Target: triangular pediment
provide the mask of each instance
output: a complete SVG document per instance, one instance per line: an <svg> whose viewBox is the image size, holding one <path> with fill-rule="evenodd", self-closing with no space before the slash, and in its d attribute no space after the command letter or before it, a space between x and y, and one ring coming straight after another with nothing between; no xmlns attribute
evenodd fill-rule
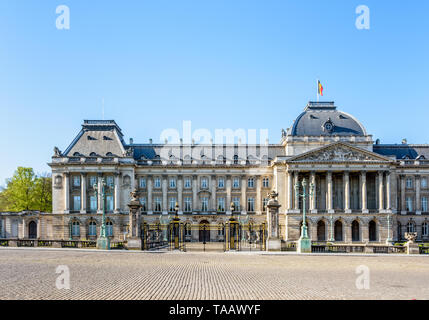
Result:
<svg viewBox="0 0 429 320"><path fill-rule="evenodd" d="M290 158L288 161L299 162L363 162L388 162L393 161L388 158L372 152L340 142L338 142L298 155Z"/></svg>

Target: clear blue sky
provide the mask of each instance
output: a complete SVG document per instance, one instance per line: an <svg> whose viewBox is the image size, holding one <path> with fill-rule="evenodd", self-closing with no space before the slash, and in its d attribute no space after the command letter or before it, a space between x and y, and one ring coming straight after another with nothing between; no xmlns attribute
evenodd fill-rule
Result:
<svg viewBox="0 0 429 320"><path fill-rule="evenodd" d="M354 115L363 122L368 132L383 143L400 143L402 138L407 138L409 143L429 143L429 34L429 1L346 1L342 0L318 1L193 0L128 1L46 0L41 1L1 0L0 5L0 114L3 135L0 141L0 185L19 166L31 166L38 172L49 171L48 163L56 145L63 151L79 131L83 119L101 119L101 99L105 98L105 119L115 119L124 131L126 138L133 137L135 142L146 142L152 137L156 143L163 128L181 128L183 120L192 120L192 128L233 128L269 128L270 143L279 142L281 129L289 127L308 101L315 99L317 77L324 86L324 100L334 100L339 108ZM370 8L370 30L359 30L355 27L356 7L362 3ZM56 30L56 7L62 3L70 7L70 30Z"/></svg>

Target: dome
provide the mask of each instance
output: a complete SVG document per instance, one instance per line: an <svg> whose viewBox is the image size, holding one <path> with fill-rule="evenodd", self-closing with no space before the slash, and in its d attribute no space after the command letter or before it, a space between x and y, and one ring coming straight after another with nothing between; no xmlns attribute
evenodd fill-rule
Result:
<svg viewBox="0 0 429 320"><path fill-rule="evenodd" d="M348 136L352 135L363 136L367 135L364 127L356 118L342 111L338 111L334 105L334 102L309 102L304 110L304 112L299 115L295 121L290 131L290 135L295 136L333 136L337 135L344 136Z"/></svg>

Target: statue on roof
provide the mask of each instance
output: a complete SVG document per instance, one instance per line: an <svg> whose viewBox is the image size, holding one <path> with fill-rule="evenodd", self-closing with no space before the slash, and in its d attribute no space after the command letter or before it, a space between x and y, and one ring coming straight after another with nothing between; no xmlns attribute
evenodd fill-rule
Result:
<svg viewBox="0 0 429 320"><path fill-rule="evenodd" d="M282 132L281 130L282 134L282 137L285 137L286 136L286 132L285 129L282 128Z"/></svg>
<svg viewBox="0 0 429 320"><path fill-rule="evenodd" d="M54 156L59 157L63 156L62 155L62 154L58 147L55 146L54 149Z"/></svg>

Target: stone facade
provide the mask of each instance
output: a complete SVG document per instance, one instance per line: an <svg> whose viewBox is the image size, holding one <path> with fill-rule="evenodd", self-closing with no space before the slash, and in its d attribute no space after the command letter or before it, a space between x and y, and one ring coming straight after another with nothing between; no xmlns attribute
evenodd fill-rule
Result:
<svg viewBox="0 0 429 320"><path fill-rule="evenodd" d="M429 241L429 145L412 145L407 143L387 145L374 142L361 123L352 116L337 109L333 102L309 102L290 128L282 131L281 141L276 144L245 145L240 143L227 145L183 143L175 144L143 144L125 143L121 129L113 120L85 120L82 129L64 153L57 148L51 162L53 185L53 213L4 213L0 215L0 235L4 238L29 238L31 220L36 223L36 237L40 239L97 239L101 222L102 204L100 192L96 195L94 188L100 190L102 177L108 186L105 204L109 235L115 240L124 240L128 235L130 193L135 190L142 206L140 223L152 223L172 219L177 204L180 219L194 224L205 223L214 224L227 222L231 217L260 223L266 221L266 206L271 190L278 193L279 212L278 217L280 237L282 241L295 241L299 238L304 203L295 196L295 184L305 179L314 186L314 194L306 199L308 234L312 240L345 243L380 243L403 240L405 232L417 232L417 241ZM233 202L234 212L230 209Z"/></svg>

